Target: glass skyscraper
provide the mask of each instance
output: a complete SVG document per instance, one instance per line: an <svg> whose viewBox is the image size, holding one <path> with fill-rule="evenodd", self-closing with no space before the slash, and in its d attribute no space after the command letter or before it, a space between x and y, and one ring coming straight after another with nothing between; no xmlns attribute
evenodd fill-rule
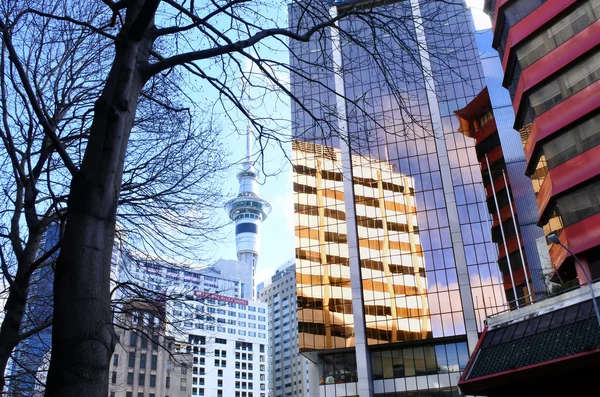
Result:
<svg viewBox="0 0 600 397"><path fill-rule="evenodd" d="M413 1L368 3L371 13L341 19L338 29L330 28L307 42L291 42L292 92L299 100L292 103L292 116L298 324L300 350L309 360L310 396L407 396L418 390L420 395L452 396L460 394L455 384L476 344L484 317L505 308L501 275L496 264L498 252L491 239L490 223L474 140L462 135L454 112L466 106L485 86L474 38L470 13L462 3ZM343 1L334 6L308 10L301 2L290 6L290 25L302 29L320 18L345 11Z"/></svg>

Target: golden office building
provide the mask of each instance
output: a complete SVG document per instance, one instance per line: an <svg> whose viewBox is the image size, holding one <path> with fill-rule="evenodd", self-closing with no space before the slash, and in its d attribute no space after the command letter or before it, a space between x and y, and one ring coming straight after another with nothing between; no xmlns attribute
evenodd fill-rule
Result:
<svg viewBox="0 0 600 397"><path fill-rule="evenodd" d="M393 164L354 154L352 161L356 223L360 253L360 262L367 338L369 345L431 338L431 324L428 305L423 253L420 243L416 214L413 180L395 170ZM296 225L296 241L299 342L302 351L355 347L347 229L344 198L344 179L340 149L295 140L293 144L294 194Z"/></svg>

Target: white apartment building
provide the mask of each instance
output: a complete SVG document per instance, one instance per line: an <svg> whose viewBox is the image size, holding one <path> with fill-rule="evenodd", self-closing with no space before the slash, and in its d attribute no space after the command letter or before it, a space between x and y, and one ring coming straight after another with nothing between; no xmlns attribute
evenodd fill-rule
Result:
<svg viewBox="0 0 600 397"><path fill-rule="evenodd" d="M268 384L269 397L277 397L308 396L308 388L307 359L299 353L297 328L296 291L296 275L295 262L292 260L279 267L270 279L262 283L257 287L259 300L268 305L269 323L268 321L269 349L268 359L269 363Z"/></svg>
<svg viewBox="0 0 600 397"><path fill-rule="evenodd" d="M187 352L193 353L192 381L191 396L225 397L267 397L267 366L268 349L266 304L218 294L213 294L198 290L187 296L185 301L172 301L167 303L167 317L171 317L176 340L187 337Z"/></svg>

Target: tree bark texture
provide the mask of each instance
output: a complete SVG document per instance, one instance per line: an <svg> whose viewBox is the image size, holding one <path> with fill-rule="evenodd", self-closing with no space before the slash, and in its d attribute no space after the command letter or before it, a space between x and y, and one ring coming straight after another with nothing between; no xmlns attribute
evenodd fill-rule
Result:
<svg viewBox="0 0 600 397"><path fill-rule="evenodd" d="M125 154L140 93L145 82L138 68L138 64L147 64L152 43L151 37L145 34L134 39L129 39L127 27L132 25L144 1L139 0L132 13L129 9L124 27L116 44L115 58L102 94L95 104L94 117L90 132L90 137L80 169L73 177L68 202L67 222L60 253L57 260L54 288L54 316L52 340L53 347L45 393L46 397L108 396L109 363L116 343L116 338L112 322L110 299L110 274L115 228L117 204L121 186Z"/></svg>

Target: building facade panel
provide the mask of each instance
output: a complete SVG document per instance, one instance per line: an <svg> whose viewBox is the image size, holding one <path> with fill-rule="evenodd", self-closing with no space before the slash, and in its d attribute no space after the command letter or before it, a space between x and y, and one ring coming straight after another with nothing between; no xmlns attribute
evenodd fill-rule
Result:
<svg viewBox="0 0 600 397"><path fill-rule="evenodd" d="M311 115L293 104L292 115L294 139L292 148L296 231L296 270L300 350L320 368L317 387L321 395L367 395L419 390L434 390L445 395L457 394L456 383L461 366L477 341L477 331L484 313L505 308L498 286L502 282L496 265L497 251L492 242L485 197L474 141L460 134L454 112L469 103L483 87L483 74L473 41L471 17L462 5L448 6L438 18L447 21L448 25L429 23L439 10L415 1L381 5L385 15L417 17L423 24L396 27L397 20L390 18L387 30L378 33L391 51L383 64L374 61L368 48L341 37L338 49L329 33L305 43L292 43L292 66L318 78L319 82L301 83L292 77L292 92L306 102ZM353 18L341 22L341 30L363 38L368 37L368 25ZM401 45L390 31L406 32ZM290 17L295 24L301 14L291 6ZM314 114L322 118L316 124Z"/></svg>
<svg viewBox="0 0 600 397"><path fill-rule="evenodd" d="M486 2L486 8L494 13L497 21L506 19L510 9L528 10L528 15L516 24L504 26L500 23L494 25L494 47L504 54L505 85L513 97L517 128L523 127L528 165L526 171L532 178L539 208L538 224L544 227L545 234L555 233L568 247L568 240L562 234L568 223L571 230L583 229L585 221L595 215L598 194L593 187L599 172L593 171L589 160L599 142L596 137L598 129L594 123L595 111L599 105L596 93L600 76L600 57L598 53L600 18L600 0L590 0L575 2L546 2L536 4L516 0L502 3ZM560 252L561 247L552 247L550 256L553 262L552 280L559 282L581 279L572 257ZM594 257L600 241L590 234L579 256L588 273L597 274L595 262L587 260ZM520 38L518 44L508 47L502 38L512 36ZM569 178L561 177L561 170L569 172Z"/></svg>

